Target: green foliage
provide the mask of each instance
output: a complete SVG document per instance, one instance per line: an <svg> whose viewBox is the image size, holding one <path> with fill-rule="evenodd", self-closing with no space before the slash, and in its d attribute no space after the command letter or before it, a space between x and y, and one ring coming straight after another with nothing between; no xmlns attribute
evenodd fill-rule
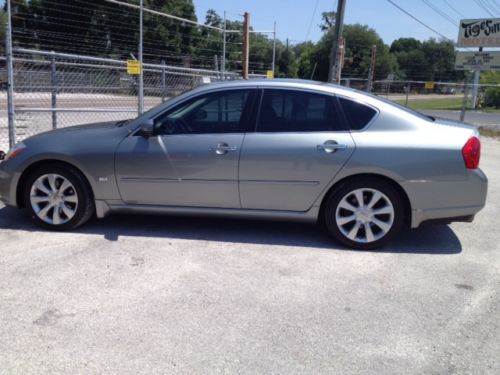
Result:
<svg viewBox="0 0 500 375"><path fill-rule="evenodd" d="M2 56L5 52L5 33L6 21L7 21L6 17L6 13L2 10L0 8L0 53Z"/></svg>
<svg viewBox="0 0 500 375"><path fill-rule="evenodd" d="M484 106L491 107L500 108L500 87L486 87L484 94ZM480 82L481 84L485 84L494 85L500 84L500 72L496 71L486 71L481 73Z"/></svg>
<svg viewBox="0 0 500 375"><path fill-rule="evenodd" d="M372 45L377 47L377 53L375 73L377 79L385 79L389 73L394 72L397 68L397 62L394 56L389 53L389 48L383 42L379 35L372 29L365 25L355 24L355 25L344 25L344 37L346 44L344 74L353 77L367 77L370 65ZM333 30L330 29L315 46L312 51L307 52L314 57L314 62L317 63L317 68L313 79L327 81L330 61L330 52L333 41Z"/></svg>
<svg viewBox="0 0 500 375"><path fill-rule="evenodd" d="M453 43L450 41L442 40L438 41L432 38L426 41L421 42L413 38L401 38L396 40L391 44L390 51L396 58L399 66L399 77L406 80L425 81L455 81L463 79L463 73L454 70L455 51Z"/></svg>
<svg viewBox="0 0 500 375"><path fill-rule="evenodd" d="M320 25L319 26L321 30L321 31L326 32L333 28L335 24L336 14L336 12L332 11L328 11L330 12L323 12L322 15L322 21Z"/></svg>
<svg viewBox="0 0 500 375"><path fill-rule="evenodd" d="M11 0L13 8L14 45L36 49L126 59L132 54L136 55L139 38L139 19L137 10L108 3L104 0ZM377 48L375 75L375 80L386 79L392 72L401 79L416 80L458 80L463 78L463 73L454 71L454 47L452 42L432 40L421 42L413 38L402 38L394 41L390 47L385 45L376 31L365 25L344 25L344 36L346 46L343 76L367 79L370 66L372 46ZM207 28L200 28L191 24L165 18L144 12L144 60L159 63L162 59L168 64L179 64L209 68L213 68L216 55L220 61L222 54L223 38L221 32ZM296 77L326 81L328 76L335 21L335 12L323 12L320 27L324 34L317 43L305 42L293 45L285 41L276 41L276 77ZM250 33L250 73L263 73L272 68L273 41L269 35ZM144 0L144 7L196 21L193 0ZM228 33L226 39L226 70L231 71L242 71L242 33ZM217 27L223 27L223 18L211 8L206 14L204 24ZM3 53L5 16L0 12L0 49ZM241 20L227 20L227 30L243 30Z"/></svg>

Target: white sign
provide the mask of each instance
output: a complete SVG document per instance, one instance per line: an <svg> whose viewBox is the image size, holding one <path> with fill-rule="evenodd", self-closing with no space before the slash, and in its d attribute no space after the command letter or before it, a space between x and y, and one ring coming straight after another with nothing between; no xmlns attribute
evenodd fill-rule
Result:
<svg viewBox="0 0 500 375"><path fill-rule="evenodd" d="M456 56L455 67L456 70L500 70L500 51L490 51L488 52L457 52Z"/></svg>
<svg viewBox="0 0 500 375"><path fill-rule="evenodd" d="M465 19L460 21L459 28L459 32L457 46L460 47L500 47L500 18L488 18L486 19Z"/></svg>

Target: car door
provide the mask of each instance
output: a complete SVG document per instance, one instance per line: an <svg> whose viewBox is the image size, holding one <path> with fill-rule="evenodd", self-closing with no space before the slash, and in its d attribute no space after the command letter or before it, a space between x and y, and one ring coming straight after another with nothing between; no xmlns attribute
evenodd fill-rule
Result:
<svg viewBox="0 0 500 375"><path fill-rule="evenodd" d="M340 115L337 102L333 95L301 90L285 89L264 89L255 131L245 136L240 159L240 195L242 208L251 209L264 209L298 211L307 211L353 153L355 145L345 123Z"/></svg>
<svg viewBox="0 0 500 375"><path fill-rule="evenodd" d="M139 133L130 136L121 143L116 154L116 175L122 199L127 203L142 204L229 208L240 208L238 185L238 164L247 118L246 112L250 111L253 93L250 89L237 89L202 94L186 100L154 118L155 135L146 139Z"/></svg>

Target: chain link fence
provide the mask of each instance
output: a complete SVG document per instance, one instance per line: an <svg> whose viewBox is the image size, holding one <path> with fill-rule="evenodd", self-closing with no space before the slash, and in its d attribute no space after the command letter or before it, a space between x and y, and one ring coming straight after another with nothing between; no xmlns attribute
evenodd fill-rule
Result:
<svg viewBox="0 0 500 375"><path fill-rule="evenodd" d="M138 77L127 73L126 61L23 49L15 49L13 58L14 102L16 141L20 141L29 136L48 130L90 122L115 121L136 117L138 113ZM186 68L161 64L143 64L144 94L144 106L145 110L157 105L166 100L192 88L222 79L221 72L214 70ZM0 58L0 150L8 149L9 140L7 100L7 76L5 58ZM235 73L226 73L224 79L236 79L240 77Z"/></svg>
<svg viewBox="0 0 500 375"><path fill-rule="evenodd" d="M384 97L395 102L417 110L452 110L457 111L472 109L472 94L474 85L470 80L467 82L438 82L390 80L373 81L371 92L376 95ZM340 84L356 89L366 91L368 86L368 79L352 78L343 78ZM486 89L490 87L500 87L497 85L488 85L480 84L478 87L478 93L476 99L477 109L480 109ZM464 97L466 98L464 107Z"/></svg>

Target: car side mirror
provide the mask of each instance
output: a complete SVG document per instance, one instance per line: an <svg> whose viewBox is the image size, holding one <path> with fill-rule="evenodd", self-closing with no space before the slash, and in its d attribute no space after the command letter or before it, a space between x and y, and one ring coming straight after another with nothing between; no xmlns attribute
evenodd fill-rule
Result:
<svg viewBox="0 0 500 375"><path fill-rule="evenodd" d="M0 161L4 160L6 155L5 152L0 150Z"/></svg>
<svg viewBox="0 0 500 375"><path fill-rule="evenodd" d="M154 135L155 131L154 126L154 121L151 119L149 119L142 123L140 127L140 133L144 138L148 138Z"/></svg>

